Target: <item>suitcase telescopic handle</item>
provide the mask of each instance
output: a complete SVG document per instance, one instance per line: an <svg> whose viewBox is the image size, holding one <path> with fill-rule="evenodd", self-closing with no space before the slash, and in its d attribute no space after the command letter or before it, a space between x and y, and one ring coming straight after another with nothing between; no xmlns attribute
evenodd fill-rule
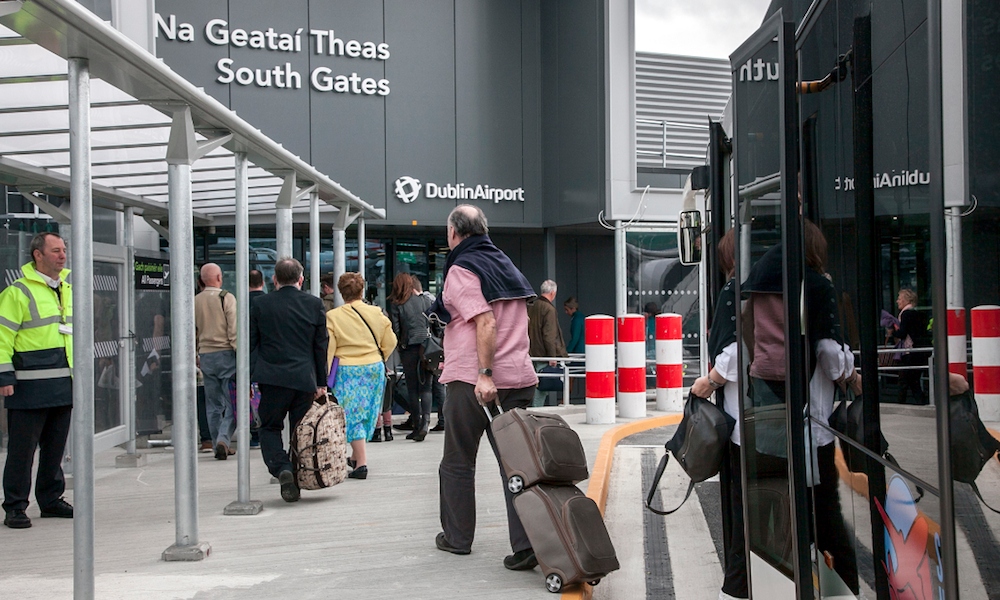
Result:
<svg viewBox="0 0 1000 600"><path fill-rule="evenodd" d="M483 409L487 416L490 422L492 422L494 417L490 409L490 405L482 405ZM499 401L492 403L497 407L498 415L503 413L503 411Z"/></svg>

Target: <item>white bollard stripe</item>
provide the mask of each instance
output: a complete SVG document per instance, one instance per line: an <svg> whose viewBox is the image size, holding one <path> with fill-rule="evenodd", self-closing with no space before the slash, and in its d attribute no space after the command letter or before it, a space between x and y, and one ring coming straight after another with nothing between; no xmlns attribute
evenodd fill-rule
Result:
<svg viewBox="0 0 1000 600"><path fill-rule="evenodd" d="M644 392L618 392L618 403L619 415L623 418L644 418L646 415L646 396Z"/></svg>
<svg viewBox="0 0 1000 600"><path fill-rule="evenodd" d="M967 359L967 344L965 336L948 336L948 363L965 363Z"/></svg>
<svg viewBox="0 0 1000 600"><path fill-rule="evenodd" d="M1000 338L986 338L973 336L972 343L973 364L976 366L982 366L993 367L1000 366Z"/></svg>
<svg viewBox="0 0 1000 600"><path fill-rule="evenodd" d="M996 422L1000 421L1000 394L986 394L976 393L975 395L981 419L986 422Z"/></svg>
<svg viewBox="0 0 1000 600"><path fill-rule="evenodd" d="M587 372L615 372L615 346L612 344L603 344L601 345L587 345L585 348L585 368Z"/></svg>
<svg viewBox="0 0 1000 600"><path fill-rule="evenodd" d="M618 366L621 368L634 368L645 367L645 342L619 342L618 347Z"/></svg>
<svg viewBox="0 0 1000 600"><path fill-rule="evenodd" d="M674 364L682 364L683 360L683 353L682 342L680 339L668 340L661 339L656 341L656 364L663 364L667 365Z"/></svg>

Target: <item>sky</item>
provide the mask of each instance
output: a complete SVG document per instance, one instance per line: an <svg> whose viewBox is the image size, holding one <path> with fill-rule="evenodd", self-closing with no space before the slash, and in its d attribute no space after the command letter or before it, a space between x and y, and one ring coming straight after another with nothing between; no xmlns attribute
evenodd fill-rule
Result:
<svg viewBox="0 0 1000 600"><path fill-rule="evenodd" d="M770 0L635 0L635 43L637 51L723 58L728 58L733 51L760 26Z"/></svg>

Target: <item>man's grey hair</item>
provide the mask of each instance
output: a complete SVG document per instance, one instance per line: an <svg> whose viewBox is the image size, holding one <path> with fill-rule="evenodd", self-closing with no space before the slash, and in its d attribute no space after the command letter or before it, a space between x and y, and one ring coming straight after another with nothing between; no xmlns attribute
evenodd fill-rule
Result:
<svg viewBox="0 0 1000 600"><path fill-rule="evenodd" d="M54 232L42 232L35 235L32 239L29 246L29 253L33 262L35 259L34 254L35 250L43 252L46 244L46 241L49 236L53 236L57 238L62 239L60 235Z"/></svg>
<svg viewBox="0 0 1000 600"><path fill-rule="evenodd" d="M540 291L542 295L551 293L556 292L557 288L557 283L552 280L545 280L540 287Z"/></svg>
<svg viewBox="0 0 1000 600"><path fill-rule="evenodd" d="M303 267L299 261L293 258L282 258L276 264L274 270L274 276L277 284L281 286L292 285L298 284L303 272Z"/></svg>
<svg viewBox="0 0 1000 600"><path fill-rule="evenodd" d="M457 237L464 238L473 235L488 235L488 225L486 216L480 208L476 206L467 204L463 204L455 207L449 215L447 223L453 228Z"/></svg>

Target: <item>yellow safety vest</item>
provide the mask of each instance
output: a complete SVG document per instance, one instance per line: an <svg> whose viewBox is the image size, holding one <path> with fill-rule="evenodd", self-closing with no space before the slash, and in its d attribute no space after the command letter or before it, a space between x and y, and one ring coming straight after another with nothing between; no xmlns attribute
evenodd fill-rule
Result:
<svg viewBox="0 0 1000 600"><path fill-rule="evenodd" d="M50 287L37 272L33 262L22 266L23 276L0 293L0 386L15 385L14 394L6 399L6 408L21 409L44 408L72 404L71 383L73 359L72 336L69 329L72 325L72 287L65 279L71 271L65 269L61 272L58 291Z"/></svg>

